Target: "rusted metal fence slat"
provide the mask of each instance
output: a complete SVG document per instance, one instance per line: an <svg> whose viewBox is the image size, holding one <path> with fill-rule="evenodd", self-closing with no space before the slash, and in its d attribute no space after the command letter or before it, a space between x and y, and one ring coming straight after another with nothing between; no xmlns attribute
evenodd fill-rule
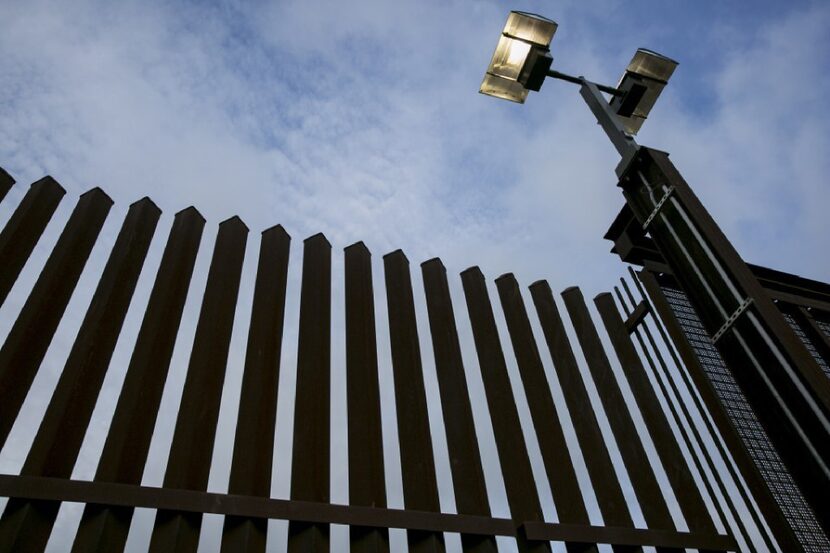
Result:
<svg viewBox="0 0 830 553"><path fill-rule="evenodd" d="M520 290L514 275L506 274L498 278L496 282L518 366L540 448L547 476L551 486L559 521L563 523L588 524L589 520L581 492L552 396L550 385L547 379Z"/></svg>
<svg viewBox="0 0 830 553"><path fill-rule="evenodd" d="M0 445L4 444L48 348L102 227L112 205L112 201L99 187L82 194L77 204L0 351L0 386L3 396L0 406Z"/></svg>
<svg viewBox="0 0 830 553"><path fill-rule="evenodd" d="M137 484L141 481L162 394L204 226L204 220L197 210L191 207L176 214L162 258L118 400L95 476L96 481ZM72 553L92 553L103 550L114 552L122 551L127 538L133 511L132 507L110 507L87 503L73 545Z"/></svg>
<svg viewBox="0 0 830 553"><path fill-rule="evenodd" d="M490 413L508 502L512 518L518 521L543 521L543 515L515 402L488 292L483 274L478 267L472 267L461 273L462 282L487 401ZM550 543L528 541L521 531L517 537L519 551L523 553L551 553Z"/></svg>
<svg viewBox="0 0 830 553"><path fill-rule="evenodd" d="M69 478L78 454L146 255L161 211L147 198L131 205L113 248L84 319L22 469L23 475ZM59 502L44 502L31 507L26 500L12 499L7 505L0 522L0 535L10 526L15 527L18 534L25 542L14 547L31 551L42 551L45 547L60 506ZM0 544L6 540L0 536Z"/></svg>
<svg viewBox="0 0 830 553"><path fill-rule="evenodd" d="M739 515L734 497L729 493L710 453L706 442L694 422L688 407L684 401L680 401L681 395L676 382L648 325L642 323L632 330L626 321L626 330L629 334L635 336L650 370L653 383L657 386L680 433L680 437L690 453L694 465L708 494L713 500L715 509L719 518L727 526L729 522L723 509L722 502L729 510L739 534L749 540L745 518ZM757 528L762 529L763 525L756 510L751 507L751 503L731 464L726 460L726 466L733 477L740 495L746 505L750 507L750 515ZM630 311L619 287L615 287L615 293L624 313L628 315ZM761 535L768 549L775 550L774 544L768 532L762 530ZM619 278L632 305L636 303L627 281ZM644 306L647 313L652 314L653 308L644 295L638 305ZM679 368L681 367L670 343L664 341L663 345L667 348ZM714 442L725 461L728 457L719 440L715 437ZM713 437L717 436L708 419L704 415L704 424ZM715 485L724 498L723 502L718 501ZM708 478L704 463L711 473L715 486ZM701 455L697 455L695 445L699 447ZM659 320L651 319L659 325ZM701 413L705 413L700 404ZM700 402L695 396L694 401Z"/></svg>
<svg viewBox="0 0 830 553"><path fill-rule="evenodd" d="M65 190L52 178L47 176L33 183L13 213L0 234L0 305L2 305L31 253L65 194Z"/></svg>
<svg viewBox="0 0 830 553"><path fill-rule="evenodd" d="M606 328L636 402L679 503L680 508L691 531L715 532L714 523L674 436L645 371L644 367L630 339L621 316L611 295L607 293L598 295L594 301Z"/></svg>
<svg viewBox="0 0 830 553"><path fill-rule="evenodd" d="M397 250L384 256L384 265L390 338L402 473L404 502L407 509L439 512L440 508L426 400L413 294L408 260L402 251ZM435 553L444 551L443 534L408 531L407 536L410 553Z"/></svg>
<svg viewBox="0 0 830 553"><path fill-rule="evenodd" d="M112 250L48 407L22 470L23 474L69 478L110 361L161 213L157 206L147 197L131 205Z"/></svg>
<svg viewBox="0 0 830 553"><path fill-rule="evenodd" d="M490 516L490 510L470 400L445 267L439 259L435 258L421 264L438 383L448 447L457 509L458 513ZM497 552L496 542L493 537L461 535L463 551L480 553Z"/></svg>
<svg viewBox="0 0 830 553"><path fill-rule="evenodd" d="M674 529L674 525L665 500L636 429L599 337L579 288L573 287L565 290L562 295L584 354L621 455L624 464L648 527L659 530Z"/></svg>
<svg viewBox="0 0 830 553"><path fill-rule="evenodd" d="M164 479L164 487L198 490L206 490L207 486L237 300L248 232L247 226L237 216L220 223L203 298ZM170 551L184 552L197 550L202 516L159 509L157 513L149 551L160 553Z"/></svg>
<svg viewBox="0 0 830 553"><path fill-rule="evenodd" d="M371 253L363 242L358 242L344 249L345 267L345 307L347 406L348 411L349 499L351 505L385 507L386 501L379 386L375 312L371 260ZM352 553L384 553L389 551L388 530L381 528L350 526L350 544Z"/></svg>
<svg viewBox="0 0 830 553"><path fill-rule="evenodd" d="M299 328L291 490L292 499L321 502L328 502L330 495L330 376L331 326L331 245L322 233L305 239L304 246ZM324 553L329 551L329 526L325 524L312 524L301 522L290 522L288 534L288 553Z"/></svg>
<svg viewBox="0 0 830 553"><path fill-rule="evenodd" d="M283 333L290 237L280 225L270 228L262 233L248 338L228 491L233 494L269 497L270 493L281 348ZM267 520L225 516L221 550L228 553L246 551L252 553L266 551Z"/></svg>
<svg viewBox="0 0 830 553"><path fill-rule="evenodd" d="M604 522L609 526L622 527L633 527L633 523L619 482L616 478L614 468L593 409L569 339L566 333L562 318L556 305L549 284L545 281L538 281L530 286L531 293L549 350L553 360L563 393Z"/></svg>

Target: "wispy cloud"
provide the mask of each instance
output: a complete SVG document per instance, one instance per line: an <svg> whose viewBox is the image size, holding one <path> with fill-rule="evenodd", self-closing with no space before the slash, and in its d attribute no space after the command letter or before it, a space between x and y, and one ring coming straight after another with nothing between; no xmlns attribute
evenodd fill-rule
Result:
<svg viewBox="0 0 830 553"><path fill-rule="evenodd" d="M238 212L254 230L282 221L298 237L324 229L338 244L365 238L372 248L406 247L415 257L446 254L449 264L491 263L497 271L519 268L539 277L552 271L572 283L612 267L600 234L622 201L613 186L613 153L573 89L552 81L524 107L505 104L474 94L505 11L490 3L285 3L251 7L157 3L101 4L89 1L67 8L47 2L2 7L3 88L0 108L3 163L24 181L50 172L75 192L99 184L123 204L148 193L168 212L193 203L214 221ZM827 230L816 195L822 198L828 118L820 99L826 91L827 8L816 6L724 37L715 24L709 32L711 64L697 81L680 65L677 91L670 89L643 133L645 143L668 149L720 221L751 260L822 278L828 272L827 262L791 254L794 243L805 254ZM598 52L612 26L596 23L596 10L560 5L562 29L553 46L557 64L610 82L629 53ZM611 33L624 39L666 41L659 15L636 32L618 29ZM759 231L777 238L781 251L752 246ZM700 112L693 91L714 99L710 109ZM556 261L560 249L579 255L577 265ZM544 262L532 252L541 246L548 250ZM686 51L670 52L683 61Z"/></svg>

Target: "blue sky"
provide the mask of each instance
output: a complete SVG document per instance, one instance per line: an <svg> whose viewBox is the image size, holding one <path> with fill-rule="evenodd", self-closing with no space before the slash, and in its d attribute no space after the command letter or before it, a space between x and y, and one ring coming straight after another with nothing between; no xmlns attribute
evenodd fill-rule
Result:
<svg viewBox="0 0 830 553"><path fill-rule="evenodd" d="M552 47L555 68L614 84L634 50L641 45L666 53L681 63L639 141L669 152L747 260L825 280L830 277L827 257L813 255L827 245L828 225L818 206L829 203L823 176L827 168L828 9L820 3L557 2L516 6L496 2L75 3L4 3L0 154L3 165L23 183L50 173L74 193L99 184L122 205L149 193L167 214L194 203L212 221L239 214L255 231L281 221L296 238L324 230L338 247L362 238L377 254L402 246L415 260L440 255L457 270L478 263L493 274L512 270L529 279L552 275L563 284L586 281L586 276L614 270L601 236L622 200L613 185L616 156L581 104L575 86L550 81L522 107L475 94L509 7L538 11L561 23ZM531 254L537 247L547 250L546 262ZM608 285L588 277L595 291Z"/></svg>
<svg viewBox="0 0 830 553"><path fill-rule="evenodd" d="M490 279L514 271L521 285L546 277L555 291L578 283L588 298L613 286L625 269L601 237L624 201L615 184L616 155L572 85L550 80L522 106L476 94L509 9L538 12L560 23L552 48L554 68L613 85L637 47L649 47L681 62L639 137L639 143L666 151L743 256L751 262L825 281L830 280L830 188L827 177L830 172L830 4L819 2L562 1L515 4L488 1L444 2L299 1L232 3L33 1L0 3L0 164L19 181L0 207L1 226L32 181L50 173L70 192L0 313L0 337L7 333L78 193L100 185L116 203L36 383L0 461L2 471L16 471L93 291L94 284L128 204L148 194L165 212L128 316L75 476L90 478L101 445L173 213L194 204L209 221L162 409L162 422L175 416L216 223L238 213L251 230L219 435L232 433L238 389L258 232L281 222L294 239L283 367L294 368L300 240L322 230L334 245L334 271L342 270L339 251L360 239L373 251L377 271L381 255L400 247L407 253L416 276L419 262L440 255L451 276L478 264ZM159 483L172 428L159 427L144 483ZM344 410L341 340L333 344L333 411ZM290 445L291 397L280 398L277 444ZM470 376L477 425L487 426L479 382ZM487 475L497 474L491 438L482 440ZM283 459L278 459L274 491L284 496L288 480ZM428 391L437 398L434 370L424 355ZM467 365L476 366L468 334L461 336ZM336 437L343 419L333 418L334 456L345 451ZM334 306L335 337L342 328L342 297ZM210 488L221 490L228 476L216 470ZM281 389L292 389L292 370L283 370ZM401 500L392 468L390 502ZM346 501L337 477L335 472L333 500ZM504 498L496 483L491 500L503 510ZM217 448L218 466L228 467L227 451ZM447 465L439 462L439 481L447 482ZM421 339L428 345L428 328L420 317ZM457 305L461 297L457 278L451 282ZM384 368L381 386L392 385ZM378 316L380 337L386 321ZM394 427L384 438L394 442Z"/></svg>

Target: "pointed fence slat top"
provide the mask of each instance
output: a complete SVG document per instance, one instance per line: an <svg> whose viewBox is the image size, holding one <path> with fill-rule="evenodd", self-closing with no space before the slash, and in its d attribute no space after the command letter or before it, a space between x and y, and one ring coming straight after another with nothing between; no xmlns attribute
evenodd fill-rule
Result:
<svg viewBox="0 0 830 553"><path fill-rule="evenodd" d="M15 179L9 174L0 166L0 203L2 201L15 183Z"/></svg>
<svg viewBox="0 0 830 553"><path fill-rule="evenodd" d="M58 182L47 176L32 184L0 234L0 259L4 268L0 273L0 305L2 305L54 213L66 192Z"/></svg>

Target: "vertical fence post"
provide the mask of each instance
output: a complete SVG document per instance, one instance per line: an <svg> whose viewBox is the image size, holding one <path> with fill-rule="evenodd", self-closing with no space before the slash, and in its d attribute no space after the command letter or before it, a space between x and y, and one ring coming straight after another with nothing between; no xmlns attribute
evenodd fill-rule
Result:
<svg viewBox="0 0 830 553"><path fill-rule="evenodd" d="M668 509L667 504L657 481L610 364L579 288L572 287L565 290L562 294L602 404L606 413L623 461L644 517L649 528L662 530L675 529ZM675 551L673 548L664 551Z"/></svg>
<svg viewBox="0 0 830 553"><path fill-rule="evenodd" d="M457 512L464 514L491 516L478 443L450 293L445 268L441 260L436 258L421 264L422 270L436 369L449 454ZM497 553L495 537L463 534L461 540L464 551L479 553Z"/></svg>
<svg viewBox="0 0 830 553"><path fill-rule="evenodd" d="M161 211L146 197L131 206L116 240L91 302L22 469L22 475L69 478L82 444L102 384ZM9 501L0 520L0 543L15 543L13 549L20 551L43 551L45 547L60 506L59 502L45 501L35 502L14 498ZM7 533L13 527L18 536L12 541Z"/></svg>
<svg viewBox="0 0 830 553"><path fill-rule="evenodd" d="M130 484L140 484L176 339L205 221L197 210L191 207L176 214L125 377L95 476L96 481ZM72 550L73 553L120 552L124 549L134 508L86 504Z"/></svg>
<svg viewBox="0 0 830 553"><path fill-rule="evenodd" d="M4 444L48 348L102 227L112 205L112 201L99 187L82 194L76 206L0 351L0 388L4 396L0 404L0 445Z"/></svg>
<svg viewBox="0 0 830 553"><path fill-rule="evenodd" d="M220 223L202 303L164 479L164 487L204 491L207 486L226 368L248 232L246 225L237 216ZM154 553L175 552L196 552L203 514L158 510L149 550Z"/></svg>
<svg viewBox="0 0 830 553"><path fill-rule="evenodd" d="M400 249L384 256L384 263L391 349L402 473L404 501L406 509L438 512L440 508L426 400L413 294L408 260ZM407 535L410 553L436 553L444 551L443 535L439 533L408 530Z"/></svg>
<svg viewBox="0 0 830 553"><path fill-rule="evenodd" d="M379 386L375 312L371 260L371 253L362 241L345 248L345 314L349 472L349 501L351 505L385 507L386 501ZM350 545L352 553L385 553L389 551L388 529L350 526Z"/></svg>
<svg viewBox="0 0 830 553"><path fill-rule="evenodd" d="M692 475L646 374L645 369L626 331L624 322L617 309L611 294L605 293L597 296L594 301L609 335L636 403L679 504L682 513L690 531L712 534L717 533L713 520L704 502L700 491ZM701 474L701 478L705 478L706 474Z"/></svg>
<svg viewBox="0 0 830 553"><path fill-rule="evenodd" d="M514 275L506 274L496 280L497 287L521 378L540 448L546 473L550 484L560 524L589 524L588 515L553 400L550 385L547 379L520 290ZM585 551L590 547L586 544L572 544L568 551Z"/></svg>
<svg viewBox="0 0 830 553"><path fill-rule="evenodd" d="M543 516L517 409L511 387L506 364L483 274L478 267L472 267L461 273L464 291L481 373L491 417L506 493L512 517L519 524L528 521L542 521ZM519 551L523 553L551 553L549 542L533 542L526 539L523 530L519 529L517 540Z"/></svg>
<svg viewBox="0 0 830 553"><path fill-rule="evenodd" d="M0 258L3 262L0 266L0 305L2 305L26 262L66 192L55 180L47 176L33 183L13 213L0 234Z"/></svg>
<svg viewBox="0 0 830 553"><path fill-rule="evenodd" d="M546 281L540 280L530 286L531 293L557 374L591 481L604 522L608 526L631 528L633 524L621 486L615 475L614 468L595 413L592 407L589 396L562 319L554 300L550 286ZM615 547L615 551L626 551L625 548Z"/></svg>
<svg viewBox="0 0 830 553"><path fill-rule="evenodd" d="M634 334L651 371L652 383L657 385L669 411L692 458L694 464L708 493L712 497L716 511L725 525L730 524L720 503L726 504L738 533L750 544L752 541L744 519L738 512L735 499L726 487L718 467L709 450L709 445L715 445L742 499L749 510L752 519L768 549L772 551L775 547L746 491L728 458L728 454L725 450L696 395L692 393L693 402L703 418L704 426L709 435L704 437L695 422L689 407L683 399L675 378L666 361L648 325L644 321L632 329L625 323L626 332ZM615 286L615 292L626 317L630 318L636 302L626 279L620 278L622 284L632 308L628 307L620 289ZM678 369L682 371L682 366L674 353L673 346L664 338L663 346L668 350ZM646 312L651 312L652 320L662 332L660 325L647 298L643 296L641 305L646 306ZM711 474L717 487L717 493L707 476L707 469ZM695 449L700 449L701 457L695 455ZM718 501L718 492L723 498L723 502ZM638 277L631 270L634 280Z"/></svg>
<svg viewBox="0 0 830 553"><path fill-rule="evenodd" d="M242 383L228 491L232 494L270 497L280 360L283 331L290 241L290 237L278 224L262 233ZM228 553L246 552L253 553L265 553L268 519L253 519L231 516L225 516L221 551Z"/></svg>
<svg viewBox="0 0 830 553"><path fill-rule="evenodd" d="M328 503L330 495L330 386L331 318L331 246L323 234L318 234L304 240L304 249L299 328L291 490L292 499ZM288 538L288 553L327 553L329 549L329 525L291 521L289 525Z"/></svg>

